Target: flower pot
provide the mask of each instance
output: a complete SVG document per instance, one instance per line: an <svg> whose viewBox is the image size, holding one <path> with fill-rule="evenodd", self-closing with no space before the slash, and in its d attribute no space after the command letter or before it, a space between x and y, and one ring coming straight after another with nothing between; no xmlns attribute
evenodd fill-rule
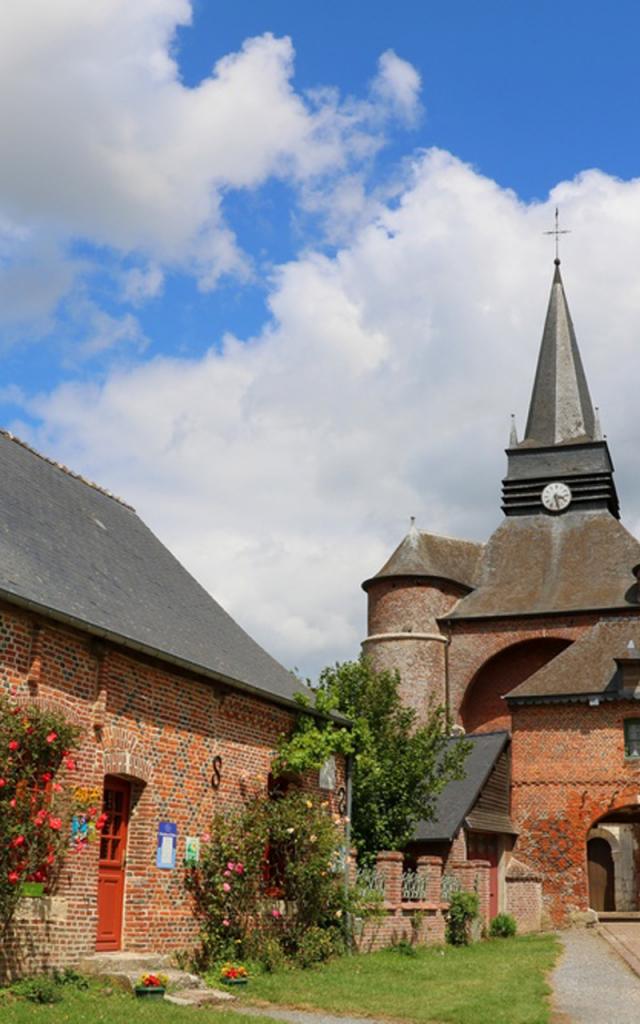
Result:
<svg viewBox="0 0 640 1024"><path fill-rule="evenodd" d="M25 882L22 884L21 891L22 896L30 898L41 897L44 893L44 882L32 882Z"/></svg>
<svg viewBox="0 0 640 1024"><path fill-rule="evenodd" d="M245 977L246 978L222 978L221 980L223 984L230 986L242 986L247 984L249 979Z"/></svg>
<svg viewBox="0 0 640 1024"><path fill-rule="evenodd" d="M134 990L136 997L159 1000L163 999L166 991L163 986L145 986L137 985Z"/></svg>

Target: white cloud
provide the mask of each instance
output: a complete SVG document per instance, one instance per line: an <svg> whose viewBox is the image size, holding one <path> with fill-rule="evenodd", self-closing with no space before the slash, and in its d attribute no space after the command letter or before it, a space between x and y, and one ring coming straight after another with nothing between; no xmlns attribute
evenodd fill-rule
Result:
<svg viewBox="0 0 640 1024"><path fill-rule="evenodd" d="M373 83L373 92L391 106L409 124L413 123L421 113L420 95L421 77L415 68L407 61L397 56L393 50L387 50L380 57L378 63L378 73Z"/></svg>
<svg viewBox="0 0 640 1024"><path fill-rule="evenodd" d="M156 268L128 276L130 296L136 302L157 294L163 266L177 266L196 275L203 289L213 288L223 274L249 275L251 267L224 218L221 199L227 190L256 188L274 176L300 185L337 171L371 154L381 143L381 126L393 107L403 118L413 103L410 65L389 54L384 55L374 95L365 101L341 100L335 90L323 89L305 98L292 85L294 52L291 40L267 34L246 41L239 51L222 57L198 86L185 86L173 55L175 29L191 22L191 3L183 0L7 0L0 7L0 130L4 153L0 166L0 225L5 219L21 237L8 250L6 274L14 285L17 271L9 265L20 258L20 247L42 248L43 236L58 245L57 262L51 253L47 270L49 311L70 286L77 268L68 262L61 271L60 249L78 239L123 255L132 254Z"/></svg>
<svg viewBox="0 0 640 1024"><path fill-rule="evenodd" d="M164 284L164 274L161 268L154 264L150 264L146 268L134 267L122 274L121 285L122 296L124 300L136 306L142 304L152 298L157 298L162 292Z"/></svg>
<svg viewBox="0 0 640 1024"><path fill-rule="evenodd" d="M594 170L558 185L546 202L528 205L446 153L434 150L415 157L397 201L377 205L333 259L311 252L279 268L270 293L271 318L258 337L242 342L230 337L201 359L157 359L113 371L101 385L65 384L30 404L43 426L31 436L38 446L127 497L192 571L241 622L286 663L307 671L356 652L365 628L365 599L358 582L377 571L403 534L412 513L423 528L483 539L500 519L499 494L511 410L524 422L552 272L552 244L543 234L553 222L553 206L561 201L563 219L573 232L565 241L565 281L588 376L611 442L627 523L640 525L640 495L636 467L640 413L636 391L640 326L640 291L635 250L640 227L640 181L622 182Z"/></svg>

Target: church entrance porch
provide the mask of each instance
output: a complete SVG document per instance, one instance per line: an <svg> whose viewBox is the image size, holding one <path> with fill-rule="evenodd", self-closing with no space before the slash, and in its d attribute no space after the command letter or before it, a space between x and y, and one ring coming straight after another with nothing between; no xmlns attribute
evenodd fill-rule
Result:
<svg viewBox="0 0 640 1024"><path fill-rule="evenodd" d="M600 914L637 913L640 907L640 807L633 805L617 809L598 821L589 831L587 837L587 871L589 898L589 907Z"/></svg>

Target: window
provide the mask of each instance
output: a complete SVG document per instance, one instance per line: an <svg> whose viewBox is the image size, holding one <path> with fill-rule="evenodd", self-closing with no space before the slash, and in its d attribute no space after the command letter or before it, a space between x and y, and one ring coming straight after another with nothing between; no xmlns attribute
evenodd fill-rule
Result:
<svg viewBox="0 0 640 1024"><path fill-rule="evenodd" d="M636 719L628 719L624 721L625 743L625 756L631 758L640 758L640 718Z"/></svg>

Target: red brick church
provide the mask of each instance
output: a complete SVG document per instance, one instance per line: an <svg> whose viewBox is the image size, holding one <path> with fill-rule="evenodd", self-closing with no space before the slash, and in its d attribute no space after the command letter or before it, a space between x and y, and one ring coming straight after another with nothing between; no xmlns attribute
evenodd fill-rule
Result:
<svg viewBox="0 0 640 1024"><path fill-rule="evenodd" d="M412 847L415 852L440 854L445 858L490 860L491 868L491 911L512 910L526 927L565 922L590 908L599 912L639 910L640 804L640 543L621 524L611 456L593 407L557 260L524 436L520 441L512 428L502 489L503 520L485 545L411 530L380 571L363 585L368 597L368 635L362 647L376 667L400 670L405 701L423 715L432 700L445 705L472 742L466 779L450 785L439 800L436 820L419 824Z"/></svg>

